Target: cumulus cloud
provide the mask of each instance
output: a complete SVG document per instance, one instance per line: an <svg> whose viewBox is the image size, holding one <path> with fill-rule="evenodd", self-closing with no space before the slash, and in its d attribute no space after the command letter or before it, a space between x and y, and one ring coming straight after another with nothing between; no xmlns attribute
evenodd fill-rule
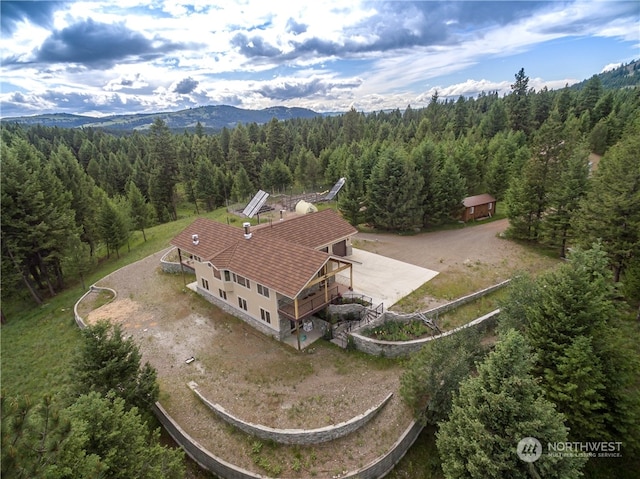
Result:
<svg viewBox="0 0 640 479"><path fill-rule="evenodd" d="M194 91L197 86L198 86L199 82L190 77L187 77L177 83L173 89L174 92L180 94L188 94Z"/></svg>
<svg viewBox="0 0 640 479"><path fill-rule="evenodd" d="M163 54L181 48L177 44L160 40L149 40L141 34L128 28L122 23L109 24L97 22L91 19L87 19L60 30L54 31L35 52L36 61L42 63L65 63L89 65L95 68L107 68L111 66L117 61L122 61L132 57L148 60L159 57Z"/></svg>
<svg viewBox="0 0 640 479"><path fill-rule="evenodd" d="M51 28L53 21L53 14L66 2L56 1L18 1L2 0L0 3L0 16L1 28L4 34L9 33L13 33L16 29L18 24L22 22L28 22L46 28Z"/></svg>
<svg viewBox="0 0 640 479"><path fill-rule="evenodd" d="M131 90L139 90L145 88L149 86L148 82L146 81L140 73L137 73L133 75L127 75L116 78L111 80L105 85L104 89L108 91L116 91L124 89Z"/></svg>
<svg viewBox="0 0 640 479"><path fill-rule="evenodd" d="M237 47L242 54L249 58L258 57L275 57L281 54L280 50L269 43L259 36L255 35L249 38L248 36L242 33L238 33L232 38L231 45Z"/></svg>
<svg viewBox="0 0 640 479"><path fill-rule="evenodd" d="M289 18L286 25L286 31L292 33L296 35L301 34L307 31L307 25L298 22L292 18Z"/></svg>
<svg viewBox="0 0 640 479"><path fill-rule="evenodd" d="M284 101L290 100L295 98L300 99L307 97L316 96L320 95L325 96L329 95L332 90L336 89L355 88L361 84L361 80L345 81L337 82L317 78L309 80L297 80L293 79L285 81L265 84L255 90L260 94L267 98Z"/></svg>

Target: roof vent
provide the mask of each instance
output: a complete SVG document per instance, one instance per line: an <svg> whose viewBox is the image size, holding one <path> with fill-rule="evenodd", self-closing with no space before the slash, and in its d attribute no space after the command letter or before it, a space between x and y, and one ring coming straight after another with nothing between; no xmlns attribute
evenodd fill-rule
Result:
<svg viewBox="0 0 640 479"><path fill-rule="evenodd" d="M192 237L192 241L194 245L198 245L199 243L199 238L197 234L193 234Z"/></svg>
<svg viewBox="0 0 640 479"><path fill-rule="evenodd" d="M244 224L243 222L244 234L244 238L246 239L250 239L252 236L252 234L250 230L250 226L251 226L249 222L245 222Z"/></svg>

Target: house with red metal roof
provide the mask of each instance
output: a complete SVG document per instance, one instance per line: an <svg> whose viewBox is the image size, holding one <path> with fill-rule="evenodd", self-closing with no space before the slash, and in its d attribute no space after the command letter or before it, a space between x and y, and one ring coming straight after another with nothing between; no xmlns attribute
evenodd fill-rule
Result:
<svg viewBox="0 0 640 479"><path fill-rule="evenodd" d="M195 289L208 300L266 334L282 340L294 333L300 339L300 330L311 322L312 315L324 308L333 300L353 287L352 263L344 257L351 254L351 238L357 231L336 212L330 209L254 227L246 223L240 228L202 218L197 219L170 242L177 248L181 264L196 273ZM350 279L338 281L338 272L340 277Z"/></svg>

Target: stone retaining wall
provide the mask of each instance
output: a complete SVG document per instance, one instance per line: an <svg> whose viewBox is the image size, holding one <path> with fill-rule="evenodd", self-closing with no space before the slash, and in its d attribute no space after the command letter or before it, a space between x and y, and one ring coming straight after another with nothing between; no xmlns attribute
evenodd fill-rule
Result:
<svg viewBox="0 0 640 479"><path fill-rule="evenodd" d="M115 300L117 296L117 292L113 289L104 287L100 287L93 285L91 285L88 291L75 303L74 308L74 318L77 325L82 329L86 328L86 324L84 320L78 312L78 307L83 300L90 294L102 290L111 292L114 295L111 301Z"/></svg>
<svg viewBox="0 0 640 479"><path fill-rule="evenodd" d="M178 425L164 409L159 402L155 402L154 412L160 422L177 444L181 446L188 456L190 457L204 469L212 472L223 479L266 479L266 477L252 472L227 462L211 453L197 442Z"/></svg>
<svg viewBox="0 0 640 479"><path fill-rule="evenodd" d="M180 263L167 260L168 256L177 248L174 247L165 253L162 257L160 261L162 270L167 273L181 273L183 270ZM185 272L189 272L185 267L184 269Z"/></svg>
<svg viewBox="0 0 640 479"><path fill-rule="evenodd" d="M329 304L327 312L331 315L337 315L341 317L350 314L354 314L358 317L362 317L362 316L367 309L364 305L356 303L350 304L338 304L340 305L333 304Z"/></svg>
<svg viewBox="0 0 640 479"><path fill-rule="evenodd" d="M500 310L497 309L464 325L441 334L409 341L402 341L396 342L379 340L361 335L355 332L348 333L356 349L372 355L388 357L394 358L407 356L421 349L427 343L455 333L463 329L483 323L494 318L499 314Z"/></svg>
<svg viewBox="0 0 640 479"><path fill-rule="evenodd" d="M190 457L203 468L210 471L224 479L270 479L267 477L244 469L227 462L208 451L184 431L169 415L159 402L155 404L154 411L160 422L177 444L181 446ZM386 453L360 469L348 472L341 477L345 479L380 479L387 475L402 458L413 444L424 427L419 422L413 421L390 449Z"/></svg>
<svg viewBox="0 0 640 479"><path fill-rule="evenodd" d="M246 433L264 440L271 440L281 444L311 445L331 441L345 436L359 429L372 419L387 403L392 397L393 393L388 394L382 402L363 413L345 422L320 428L306 430L302 429L277 429L244 421L232 415L221 406L210 401L202 395L195 384L189 385L198 398L217 415L225 421Z"/></svg>
<svg viewBox="0 0 640 479"><path fill-rule="evenodd" d="M368 323L365 327L375 327L389 320L408 322L418 318L417 314L420 314L429 318L433 318L440 314L447 312L486 295L491 293L508 285L511 280L504 281L462 297L458 299L440 306L413 315L407 314L401 316L391 311L386 311L377 318Z"/></svg>

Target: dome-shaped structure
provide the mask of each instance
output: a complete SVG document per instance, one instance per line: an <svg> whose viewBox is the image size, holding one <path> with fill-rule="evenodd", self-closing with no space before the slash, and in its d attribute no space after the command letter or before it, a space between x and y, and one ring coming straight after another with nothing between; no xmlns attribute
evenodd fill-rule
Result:
<svg viewBox="0 0 640 479"><path fill-rule="evenodd" d="M297 214L304 214L311 213L319 211L318 210L316 206L303 200L300 200L296 205L295 210Z"/></svg>

